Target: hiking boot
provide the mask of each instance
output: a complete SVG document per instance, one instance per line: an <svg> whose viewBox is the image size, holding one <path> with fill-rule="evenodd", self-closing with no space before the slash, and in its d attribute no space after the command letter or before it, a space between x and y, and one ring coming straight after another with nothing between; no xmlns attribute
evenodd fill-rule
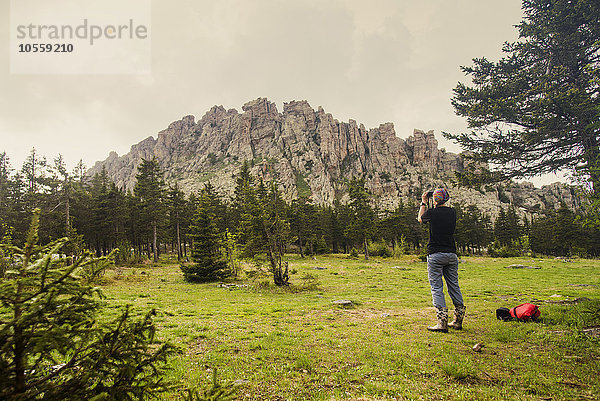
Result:
<svg viewBox="0 0 600 401"><path fill-rule="evenodd" d="M462 305L460 306L455 306L454 316L454 320L448 324L448 327L450 327L457 330L462 330L462 325L466 310L466 306Z"/></svg>
<svg viewBox="0 0 600 401"><path fill-rule="evenodd" d="M428 327L426 328L430 331L448 333L448 308L436 308L437 312L436 311L437 324L434 326Z"/></svg>

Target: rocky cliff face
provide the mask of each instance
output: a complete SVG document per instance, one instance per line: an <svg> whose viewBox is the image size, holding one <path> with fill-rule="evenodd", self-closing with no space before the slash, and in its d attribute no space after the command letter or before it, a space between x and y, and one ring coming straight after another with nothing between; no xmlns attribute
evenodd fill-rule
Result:
<svg viewBox="0 0 600 401"><path fill-rule="evenodd" d="M559 207L563 201L572 208L578 207L578 200L568 186L557 184L539 189L528 183L489 187L481 191L454 188L450 182L455 173L465 168L461 156L438 149L438 143L432 131L414 130L413 135L404 140L397 137L392 123L381 124L378 128L367 129L356 121L340 122L321 108L315 110L305 101L293 101L285 103L281 114L273 103L262 97L244 104L241 113L234 109L227 110L220 106L214 106L196 123L194 116L187 116L170 124L168 128L158 133L157 139L150 137L133 146L128 154L119 156L113 151L106 160L96 163L89 173L93 175L104 168L118 186L130 190L134 187L138 164L144 159L156 158L164 172L167 184L176 182L188 193L200 190L209 180L223 195L232 195L235 183L235 176L244 160L250 161L254 174L268 180L276 180L288 200L302 195L310 196L316 204L330 204L337 199L343 202L347 199L346 181L354 177L364 177L378 205L383 208L393 208L402 200L408 202L418 199L423 190L443 185L448 186L453 200L476 205L493 215L510 202L527 211L548 207Z"/></svg>

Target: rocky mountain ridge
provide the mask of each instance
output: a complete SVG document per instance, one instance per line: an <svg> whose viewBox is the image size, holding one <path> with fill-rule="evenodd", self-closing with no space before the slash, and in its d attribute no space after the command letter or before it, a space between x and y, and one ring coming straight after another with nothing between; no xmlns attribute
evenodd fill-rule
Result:
<svg viewBox="0 0 600 401"><path fill-rule="evenodd" d="M353 177L363 177L377 204L383 208L393 208L401 201L416 202L423 190L443 185L449 188L453 201L476 205L493 216L512 202L524 212L532 212L537 209L558 208L563 203L572 208L579 207L579 201L571 187L558 183L538 188L529 183L489 186L479 191L454 187L451 182L455 172L464 170L465 162L461 156L439 148L433 132L415 131L405 140L397 137L392 123L385 123L376 128L367 129L356 121L340 122L320 107L316 111L305 101L292 101L284 104L282 113L278 112L276 105L265 98L259 98L244 104L241 113L234 109L227 110L222 106L214 106L198 121L190 115L172 123L155 138L150 137L132 146L130 152L122 156L112 151L106 160L98 162L88 171L91 176L104 168L117 186L130 190L134 187L138 164L144 159L156 158L165 174L166 183L177 183L187 193L200 190L206 182L211 182L222 194L231 196L235 185L235 177L244 160L250 161L254 174L266 180L276 180L287 200L308 195L316 204L331 204L336 200L347 201L346 182Z"/></svg>

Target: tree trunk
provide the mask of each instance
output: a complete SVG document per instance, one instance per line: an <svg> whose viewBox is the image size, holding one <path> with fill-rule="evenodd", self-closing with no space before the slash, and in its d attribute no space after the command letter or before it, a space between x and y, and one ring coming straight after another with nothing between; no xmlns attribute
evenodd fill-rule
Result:
<svg viewBox="0 0 600 401"><path fill-rule="evenodd" d="M179 213L177 210L176 218L177 220L176 227L177 245L177 249L178 261L181 261L182 254L181 253L181 247L180 230L179 217Z"/></svg>
<svg viewBox="0 0 600 401"><path fill-rule="evenodd" d="M21 285L19 281L17 284L17 295L14 303L15 307L14 311L15 323L13 337L14 335L14 348L15 380L15 393L18 394L25 392L25 348L23 338L22 328L19 322L22 314L21 307Z"/></svg>
<svg viewBox="0 0 600 401"><path fill-rule="evenodd" d="M70 205L68 196L67 195L66 202L66 222L65 220L66 226L66 233L69 237L70 233Z"/></svg>
<svg viewBox="0 0 600 401"><path fill-rule="evenodd" d="M153 223L153 248L154 258L154 262L157 263L159 259L158 258L157 238L157 224L155 220Z"/></svg>
<svg viewBox="0 0 600 401"><path fill-rule="evenodd" d="M368 244L366 236L365 235L364 242L365 259L365 260L369 260Z"/></svg>
<svg viewBox="0 0 600 401"><path fill-rule="evenodd" d="M65 209L66 217L65 221L66 227L66 236L72 239L71 237L70 216L70 207L69 198L67 194L66 201L66 205ZM71 252L71 254L67 256L67 265L70 266L73 262L73 252Z"/></svg>
<svg viewBox="0 0 600 401"><path fill-rule="evenodd" d="M298 233L299 245L300 254L303 259L305 256L303 252L303 249L302 238L300 234L301 233Z"/></svg>
<svg viewBox="0 0 600 401"><path fill-rule="evenodd" d="M589 181L591 182L592 190L594 197L600 199L600 158L599 145L593 133L584 141L584 147L585 151L584 156L587 166L587 172L589 175Z"/></svg>

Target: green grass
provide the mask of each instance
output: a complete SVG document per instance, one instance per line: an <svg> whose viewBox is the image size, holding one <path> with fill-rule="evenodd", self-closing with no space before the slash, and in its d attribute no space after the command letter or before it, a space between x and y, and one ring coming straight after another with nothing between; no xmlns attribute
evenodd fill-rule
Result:
<svg viewBox="0 0 600 401"><path fill-rule="evenodd" d="M119 306L132 304L140 315L150 308L159 310L155 318L159 339L173 342L180 350L171 360L169 378L188 386L206 386L211 380L211 369L218 368L220 381L246 380L238 389L238 398L245 400L396 400L428 399L461 400L555 400L594 399L600 392L600 340L580 333L583 327L598 324L598 302L591 301L572 306L546 302L581 298L600 299L600 261L583 259L568 263L551 259L512 258L508 259L465 257L459 267L460 281L468 310L463 332L429 333L426 328L434 319L425 264L412 255L397 259L351 259L339 256L319 257L315 260L289 256L293 288L276 288L265 275L238 281L249 286L232 289L220 288L215 283L193 284L184 282L178 266L170 259L156 266L124 269L121 275L109 270L101 284L108 301L102 316L107 319L117 314ZM538 300L543 320L539 323L502 322L495 319L495 309ZM540 270L503 268L513 263L540 266ZM332 302L345 299L355 303L353 308L341 308ZM471 349L477 342L485 345L479 354ZM164 395L164 399L176 399L174 393Z"/></svg>

